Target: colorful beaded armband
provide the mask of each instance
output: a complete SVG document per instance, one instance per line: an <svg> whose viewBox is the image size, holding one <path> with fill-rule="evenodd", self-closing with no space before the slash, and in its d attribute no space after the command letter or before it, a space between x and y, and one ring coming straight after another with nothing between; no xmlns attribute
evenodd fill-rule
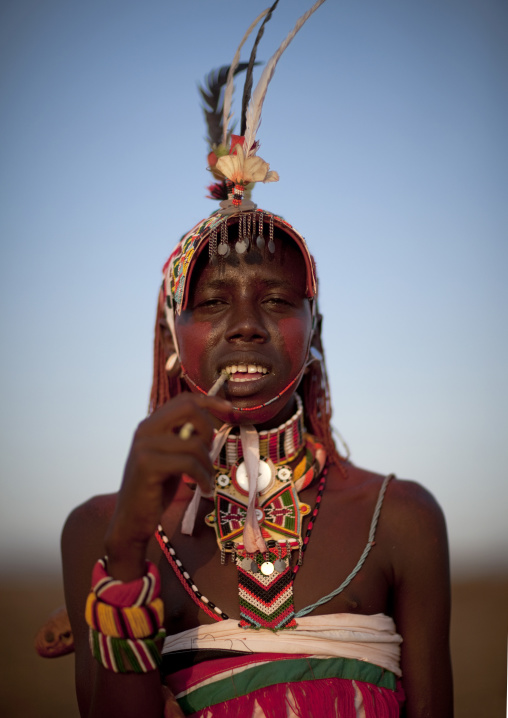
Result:
<svg viewBox="0 0 508 718"><path fill-rule="evenodd" d="M158 570L154 564L147 562L147 572L145 576L130 582L123 582L108 576L105 559L100 559L95 565L92 575L92 589L88 597L85 610L85 619L90 628L90 646L92 654L100 664L109 670L120 673L132 672L141 673L155 670L161 662L160 654L157 642L163 639L166 633L163 627L163 603L159 596L160 592L160 578Z"/></svg>

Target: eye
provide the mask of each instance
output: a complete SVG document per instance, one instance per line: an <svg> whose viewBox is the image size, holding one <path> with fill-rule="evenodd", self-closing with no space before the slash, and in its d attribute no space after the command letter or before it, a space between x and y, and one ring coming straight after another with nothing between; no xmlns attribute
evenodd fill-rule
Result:
<svg viewBox="0 0 508 718"><path fill-rule="evenodd" d="M193 309L195 311L211 311L220 309L227 305L227 301L223 298L219 297L211 297L198 299L194 302Z"/></svg>
<svg viewBox="0 0 508 718"><path fill-rule="evenodd" d="M263 302L266 306L271 307L277 309L281 309L289 308L295 306L295 304L293 300L287 296L279 295L272 295L265 298Z"/></svg>
<svg viewBox="0 0 508 718"><path fill-rule="evenodd" d="M214 299L209 299L205 300L198 305L199 306L213 306L224 303L224 300L223 300L216 298L212 298Z"/></svg>

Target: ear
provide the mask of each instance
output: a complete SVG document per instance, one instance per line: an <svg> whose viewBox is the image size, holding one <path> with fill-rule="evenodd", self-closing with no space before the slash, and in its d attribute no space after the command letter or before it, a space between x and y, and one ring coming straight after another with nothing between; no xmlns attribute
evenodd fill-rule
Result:
<svg viewBox="0 0 508 718"><path fill-rule="evenodd" d="M174 342L169 328L165 317L161 316L158 321L159 326L160 338L164 353L167 360L171 355L176 353Z"/></svg>
<svg viewBox="0 0 508 718"><path fill-rule="evenodd" d="M323 360L323 349L321 337L322 319L322 315L316 310L313 321L313 326L312 335L309 348L309 353L306 364L306 374L309 370L309 366L315 361L321 363Z"/></svg>
<svg viewBox="0 0 508 718"><path fill-rule="evenodd" d="M313 334L311 342L311 347L318 351L321 355L323 354L322 335L322 327L323 317L316 307L316 312L314 328Z"/></svg>
<svg viewBox="0 0 508 718"><path fill-rule="evenodd" d="M158 326L159 340L162 347L165 359L165 369L168 377L175 377L181 374L181 367L177 352L176 352L173 338L165 317L160 317L158 321Z"/></svg>

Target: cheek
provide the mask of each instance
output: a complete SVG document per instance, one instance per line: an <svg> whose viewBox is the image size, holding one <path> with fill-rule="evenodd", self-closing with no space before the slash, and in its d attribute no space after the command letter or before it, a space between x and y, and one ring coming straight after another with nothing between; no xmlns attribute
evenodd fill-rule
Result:
<svg viewBox="0 0 508 718"><path fill-rule="evenodd" d="M199 377L201 366L207 356L211 341L211 324L208 322L201 322L199 326L180 324L177 329L177 333L179 345L181 361L191 377Z"/></svg>
<svg viewBox="0 0 508 718"><path fill-rule="evenodd" d="M305 359L311 328L310 321L306 321L299 318L291 318L281 319L278 323L278 330L282 346L281 350L287 357L289 362L294 368L299 370L304 359Z"/></svg>

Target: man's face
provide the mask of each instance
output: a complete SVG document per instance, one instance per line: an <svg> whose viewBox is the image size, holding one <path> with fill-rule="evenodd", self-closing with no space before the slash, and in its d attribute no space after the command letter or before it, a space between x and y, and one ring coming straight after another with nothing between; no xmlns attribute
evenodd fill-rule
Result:
<svg viewBox="0 0 508 718"><path fill-rule="evenodd" d="M282 250L280 244L274 257L263 258L261 254L238 255L232 250L231 259L215 265L209 264L207 256L200 258L193 272L188 307L175 321L182 363L190 378L207 392L224 368L230 372L230 377L221 393L238 408L251 408L264 404L278 395L299 375L306 360L312 322L309 300L305 298L305 265L300 252L289 240ZM294 403L291 399L296 388L297 382L281 398L266 407L252 411L238 412L235 417L236 422L260 424L285 421L291 415Z"/></svg>

